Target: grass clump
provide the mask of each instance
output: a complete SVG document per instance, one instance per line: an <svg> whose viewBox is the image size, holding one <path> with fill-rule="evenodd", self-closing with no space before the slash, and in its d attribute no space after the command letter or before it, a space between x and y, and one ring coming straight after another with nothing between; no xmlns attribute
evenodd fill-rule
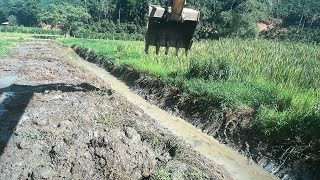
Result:
<svg viewBox="0 0 320 180"><path fill-rule="evenodd" d="M159 169L151 176L151 179L154 180L168 180L183 179L200 180L209 179L209 178L205 176L205 175L202 171L195 169L189 167L184 169L181 167L169 167L171 168Z"/></svg>
<svg viewBox="0 0 320 180"><path fill-rule="evenodd" d="M4 57L10 54L11 52L12 47L16 45L23 40L17 39L0 39L0 57Z"/></svg>
<svg viewBox="0 0 320 180"><path fill-rule="evenodd" d="M200 61L194 57L190 60L188 71L186 76L190 78L201 78L205 80L220 81L224 81L229 79L230 73L230 64L228 60L223 58L208 58L203 61Z"/></svg>
<svg viewBox="0 0 320 180"><path fill-rule="evenodd" d="M161 169L157 171L153 174L153 175L151 179L154 180L169 180L173 179L171 177L171 173L166 170L162 169Z"/></svg>

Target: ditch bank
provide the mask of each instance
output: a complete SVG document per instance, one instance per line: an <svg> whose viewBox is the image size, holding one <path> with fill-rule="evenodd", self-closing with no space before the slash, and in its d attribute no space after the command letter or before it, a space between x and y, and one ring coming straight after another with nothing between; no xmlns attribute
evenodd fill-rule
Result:
<svg viewBox="0 0 320 180"><path fill-rule="evenodd" d="M95 55L93 51L83 47L73 46L74 51L80 56L88 61L96 64L105 69L113 75L127 84L131 90L145 99L150 103L158 106L174 115L179 116L185 119L194 126L223 143L231 147L258 164L270 173L284 179L316 179L320 177L319 160L316 155L311 158L301 157L303 158L294 158L295 147L288 144L283 144L276 141L271 141L258 134L262 134L250 125L250 118L254 117L255 113L254 109L247 107L240 109L226 110L222 110L218 99L211 101L205 98L184 93L183 89L176 86L168 85L160 79L147 75L129 67L120 67L115 65L112 61L104 57Z"/></svg>
<svg viewBox="0 0 320 180"><path fill-rule="evenodd" d="M189 147L184 145L180 139L169 131L158 125L157 121L149 117L138 107L130 102L95 74L89 73L83 68L79 68L71 63L74 53L67 51L50 40L28 40L12 49L12 55L0 59L0 179L125 179L166 179L173 176L179 179L232 179L230 174Z"/></svg>

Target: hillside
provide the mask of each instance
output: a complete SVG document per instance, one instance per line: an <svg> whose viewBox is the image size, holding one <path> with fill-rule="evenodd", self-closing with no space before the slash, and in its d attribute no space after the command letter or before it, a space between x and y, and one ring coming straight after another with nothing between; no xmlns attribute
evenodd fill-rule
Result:
<svg viewBox="0 0 320 180"><path fill-rule="evenodd" d="M261 34L255 22L263 22L271 25L275 28L274 32L267 34L263 33L263 37L270 38L289 39L309 41L319 41L320 16L320 4L315 0L284 0L280 1L276 0L201 0L203 1L190 0L186 6L200 10L202 16L200 26L198 30L196 38L207 39L212 39L224 37L237 37L248 38L257 37ZM60 0L0 0L0 22L10 21L12 25L37 26L42 23L57 24L66 23L57 15L53 15L55 10L64 8L70 13L76 13L79 18L70 32L71 36L83 37L87 34L94 33L117 33L144 34L146 23L146 16L148 9L148 4L163 4L162 0L68 0L64 1ZM284 28L290 33L282 33ZM316 40L308 37L310 36L316 36ZM70 7L74 7L74 11L72 11Z"/></svg>

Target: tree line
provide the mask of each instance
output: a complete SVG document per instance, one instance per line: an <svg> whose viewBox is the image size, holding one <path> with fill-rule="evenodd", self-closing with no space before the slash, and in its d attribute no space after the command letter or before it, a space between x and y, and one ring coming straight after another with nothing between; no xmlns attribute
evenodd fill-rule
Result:
<svg viewBox="0 0 320 180"><path fill-rule="evenodd" d="M144 34L146 28L148 7L149 4L153 4L164 5L164 0L0 0L0 23L9 21L11 25L38 26L42 23L57 25L64 25L62 30L68 34L72 35L83 36L86 34L99 33L117 33ZM201 20L200 25L197 31L197 38L244 37L257 37L261 34L255 22L261 22L275 26L280 30L272 35L280 34L281 30L286 29L286 31L304 32L304 30L311 32L318 32L320 25L320 3L316 0L200 0L187 0L187 7L196 9L201 12Z"/></svg>

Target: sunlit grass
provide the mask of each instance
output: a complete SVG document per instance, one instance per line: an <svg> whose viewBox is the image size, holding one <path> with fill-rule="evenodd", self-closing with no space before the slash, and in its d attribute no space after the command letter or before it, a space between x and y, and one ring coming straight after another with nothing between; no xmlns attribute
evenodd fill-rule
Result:
<svg viewBox="0 0 320 180"><path fill-rule="evenodd" d="M6 38L30 38L34 35L33 34L17 33L12 33L0 32L0 38L3 38L1 39Z"/></svg>
<svg viewBox="0 0 320 180"><path fill-rule="evenodd" d="M0 38L0 57L8 56L11 52L12 47L18 44L21 40L15 39L4 39Z"/></svg>

